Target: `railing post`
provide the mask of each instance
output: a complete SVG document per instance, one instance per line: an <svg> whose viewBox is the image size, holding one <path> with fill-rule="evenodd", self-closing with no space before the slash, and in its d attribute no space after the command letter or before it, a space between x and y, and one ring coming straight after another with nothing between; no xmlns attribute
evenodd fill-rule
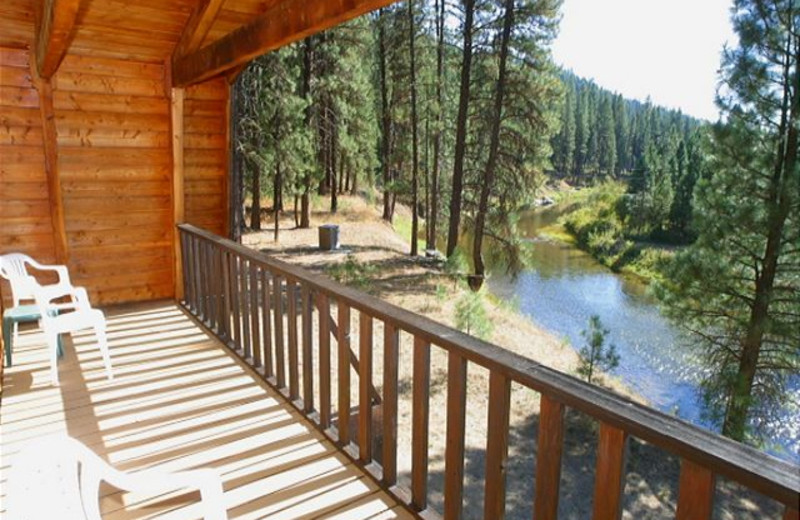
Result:
<svg viewBox="0 0 800 520"><path fill-rule="evenodd" d="M510 395L511 383L507 378L498 372L492 370L490 377L487 429L484 518L502 520L505 516L506 472L510 414Z"/></svg>
<svg viewBox="0 0 800 520"><path fill-rule="evenodd" d="M299 398L299 375L298 336L298 332L297 328L298 324L297 313L296 288L295 280L287 279L286 288L288 327L288 359L289 381L289 397L292 402Z"/></svg>
<svg viewBox="0 0 800 520"><path fill-rule="evenodd" d="M331 407L331 374L330 329L330 302L327 294L319 292L318 297L319 321L319 365L320 425L323 429L327 429L330 425Z"/></svg>
<svg viewBox="0 0 800 520"><path fill-rule="evenodd" d="M263 310L262 311L262 326L263 328L262 335L264 346L264 371L265 377L270 378L274 376L272 340L271 313L271 307L270 303L271 299L269 272L267 269L262 269L261 274Z"/></svg>
<svg viewBox="0 0 800 520"><path fill-rule="evenodd" d="M250 302L248 285L249 277L249 261L242 257L240 260L239 280L240 294L240 300L242 304L242 320L243 342L241 354L246 359L250 359L252 352L252 339L250 327L251 322L250 317L251 312L250 307Z"/></svg>
<svg viewBox="0 0 800 520"><path fill-rule="evenodd" d="M350 353L350 307L340 298L337 303L338 322L337 329L338 356L338 431L339 441L346 447L350 442L350 430L349 425L351 412L350 399Z"/></svg>
<svg viewBox="0 0 800 520"><path fill-rule="evenodd" d="M412 505L418 512L427 509L428 451L430 381L430 344L422 338L414 337L412 397L414 405L412 413Z"/></svg>
<svg viewBox="0 0 800 520"><path fill-rule="evenodd" d="M461 518L463 505L463 487L466 405L467 375L467 363L465 358L455 351L448 351L447 421L445 457L444 519L449 520L456 520Z"/></svg>
<svg viewBox="0 0 800 520"><path fill-rule="evenodd" d="M230 260L230 274L229 278L230 284L229 290L231 298L231 304L233 308L233 328L234 334L233 349L237 350L241 349L243 344L242 338L240 298L238 278L240 259L237 253L232 253Z"/></svg>
<svg viewBox="0 0 800 520"><path fill-rule="evenodd" d="M382 461L383 473L383 481L385 485L392 486L396 484L397 476L397 428L398 394L399 348L399 333L396 327L388 321L384 321L384 352L383 385L382 417L383 423Z"/></svg>
<svg viewBox="0 0 800 520"><path fill-rule="evenodd" d="M625 455L627 436L626 432L602 422L600 424L595 477L593 513L593 520L618 520L621 514L622 496L624 481Z"/></svg>
<svg viewBox="0 0 800 520"><path fill-rule="evenodd" d="M310 289L307 284L301 283L302 310L302 349L303 371L303 409L306 414L311 413L314 409L314 395L313 390L314 386L313 373L313 307L311 299Z"/></svg>
<svg viewBox="0 0 800 520"><path fill-rule="evenodd" d="M260 367L263 365L262 344L261 346L260 308L259 297L261 292L259 289L259 266L254 262L250 262L250 295L252 347L253 367Z"/></svg>
<svg viewBox="0 0 800 520"><path fill-rule="evenodd" d="M276 362L276 376L277 386L282 389L286 387L285 360L285 355L283 306L282 289L283 282L281 276L275 275L273 278L273 287L274 303L273 307L274 327L274 345Z"/></svg>
<svg viewBox="0 0 800 520"><path fill-rule="evenodd" d="M564 433L564 406L546 395L542 394L540 404L540 414L539 419L534 508L534 517L538 520L553 520L557 518L560 489L561 467Z"/></svg>
<svg viewBox="0 0 800 520"><path fill-rule="evenodd" d="M679 486L678 502L676 516L676 520L710 520L713 510L713 499L715 487L715 478L711 471L686 459L682 459Z"/></svg>
<svg viewBox="0 0 800 520"><path fill-rule="evenodd" d="M359 315L359 416L359 433L358 437L359 447L359 458L364 463L372 462L372 403L370 394L372 374L372 317L362 312Z"/></svg>

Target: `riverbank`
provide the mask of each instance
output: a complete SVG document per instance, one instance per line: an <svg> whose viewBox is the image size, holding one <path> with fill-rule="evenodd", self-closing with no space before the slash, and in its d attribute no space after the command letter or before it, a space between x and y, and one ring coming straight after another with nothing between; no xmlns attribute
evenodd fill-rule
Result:
<svg viewBox="0 0 800 520"><path fill-rule="evenodd" d="M273 242L271 222L264 224L268 231L245 234L244 244L318 272L339 278L394 304L452 326L458 325L456 308L470 292L457 282L435 260L408 257L408 242L389 224L381 220L378 210L360 198L342 197L337 216L319 209L313 213L311 230L294 229L294 222L288 214L281 221L279 242ZM679 461L642 442L631 439L624 503L624 518L672 518L675 510ZM486 313L486 320L494 325L487 340L563 372L574 374L579 359L573 348L562 339L536 325L518 312L514 304L484 295L481 300ZM530 499L533 495L538 427L539 395L514 384L512 391L510 453L508 469L508 519L531 518ZM571 410L566 417L567 431L564 448L559 516L563 518L585 518L591 516L591 491L593 487L597 429L596 423ZM481 518L488 387L488 373L471 365L468 376L465 481L465 518ZM431 417L430 446L430 501L435 508L441 508L443 498L445 433L444 426L447 395L447 359L445 353L434 346L431 357ZM400 348L400 397L398 423L400 484L409 485L411 433L411 337L403 334ZM721 486L724 509L734 512L728 518L761 518L760 510L745 513L751 498L740 497L728 486ZM339 224L343 250L335 252L320 252L317 248L317 226L328 223ZM642 401L615 378L603 378L604 384L619 393ZM380 392L382 359L380 349L376 349L374 382ZM398 207L398 221L403 232L410 215L407 209ZM380 323L376 323L376 334L382 334Z"/></svg>
<svg viewBox="0 0 800 520"><path fill-rule="evenodd" d="M599 262L617 273L630 274L637 276L648 283L658 279L660 275L660 264L669 259L679 246L651 241L633 239L619 215L625 188L621 183L605 183L595 187L560 193L557 210L561 216L559 223L541 231L543 235L575 245L590 254Z"/></svg>

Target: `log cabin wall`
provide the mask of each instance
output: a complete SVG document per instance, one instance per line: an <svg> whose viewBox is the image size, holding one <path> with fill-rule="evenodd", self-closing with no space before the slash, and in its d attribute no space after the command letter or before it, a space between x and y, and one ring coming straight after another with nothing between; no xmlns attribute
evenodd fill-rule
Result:
<svg viewBox="0 0 800 520"><path fill-rule="evenodd" d="M222 78L186 88L185 92L184 111L184 151L185 221L223 236L227 236L228 196L227 178L229 149L228 136L229 110L229 87L226 79Z"/></svg>

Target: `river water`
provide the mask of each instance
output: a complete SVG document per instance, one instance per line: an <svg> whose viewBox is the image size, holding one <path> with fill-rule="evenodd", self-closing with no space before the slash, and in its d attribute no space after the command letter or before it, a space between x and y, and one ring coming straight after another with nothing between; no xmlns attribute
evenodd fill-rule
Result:
<svg viewBox="0 0 800 520"><path fill-rule="evenodd" d="M644 284L637 278L616 274L600 264L589 255L571 245L541 239L538 235L539 230L554 223L559 216L559 209L554 208L531 212L520 221L520 228L526 239L532 241L531 262L515 279L500 271L493 272L488 282L489 290L507 300L516 300L520 311L542 327L563 338L579 349L584 342L580 332L587 327L590 316L597 314L609 333L607 341L615 345L620 358L619 367L611 371L629 387L648 400L653 407L702 426L709 427L703 422L699 385L704 375L692 354L688 339L662 316ZM768 451L783 458L800 464L800 421L796 414L787 411L780 423L773 426L778 431L777 446Z"/></svg>

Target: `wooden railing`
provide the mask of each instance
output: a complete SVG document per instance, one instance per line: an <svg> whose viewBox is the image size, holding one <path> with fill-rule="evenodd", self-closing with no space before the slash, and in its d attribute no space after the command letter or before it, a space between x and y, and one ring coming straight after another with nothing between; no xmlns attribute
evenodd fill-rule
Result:
<svg viewBox="0 0 800 520"><path fill-rule="evenodd" d="M620 517L625 471L625 444L630 435L653 444L681 459L676 519L711 519L716 475L723 476L785 505L784 518L797 520L800 495L800 468L546 367L528 359L328 279L186 224L180 226L185 296L183 307L257 370L383 486L414 511L434 515L428 508L429 432L430 407L431 349L443 349L447 356L447 380L444 518L460 519L463 503L467 367L475 364L489 371L488 417L485 465L484 518L503 519L506 499L505 475L508 452L511 383L518 383L541 394L533 508L535 520L557 518L565 406L578 410L599 422L593 507L594 519L615 519ZM400 331L413 335L411 475L410 494L398 488L398 356ZM373 323L383 321L382 396L372 387L374 340ZM381 454L373 453L373 405L382 399ZM351 365L359 375L356 430L351 432ZM359 313L357 356L352 352L350 342L351 313ZM331 366L331 336L336 340L337 366ZM337 395L332 394L332 376L336 376ZM317 315L317 339L314 335L314 311ZM335 302L337 320L330 315Z"/></svg>

